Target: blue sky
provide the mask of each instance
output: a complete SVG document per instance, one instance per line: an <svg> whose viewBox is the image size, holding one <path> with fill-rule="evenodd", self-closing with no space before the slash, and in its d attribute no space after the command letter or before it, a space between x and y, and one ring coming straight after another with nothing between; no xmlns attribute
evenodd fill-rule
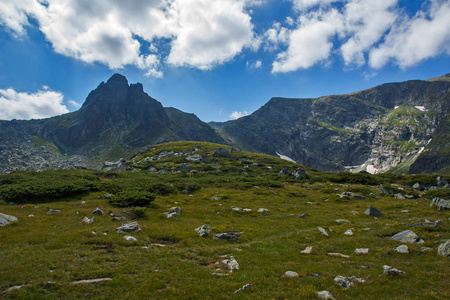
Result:
<svg viewBox="0 0 450 300"><path fill-rule="evenodd" d="M0 120L42 118L77 110L82 104L90 91L115 73L125 74L130 83L141 82L146 92L165 106L171 106L196 115L204 121L224 121L251 113L274 97L304 98L347 93L372 87L381 83L417 79L425 79L450 73L450 0L440 0L192 0L2 0L0 6Z"/></svg>

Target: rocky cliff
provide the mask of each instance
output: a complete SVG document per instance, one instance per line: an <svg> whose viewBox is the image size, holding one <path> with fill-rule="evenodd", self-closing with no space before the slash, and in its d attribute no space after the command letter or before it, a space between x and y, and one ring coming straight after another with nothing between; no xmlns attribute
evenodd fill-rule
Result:
<svg viewBox="0 0 450 300"><path fill-rule="evenodd" d="M385 84L366 90L345 95L336 95L310 99L297 99L273 98L265 105L251 115L227 124L218 130L229 143L247 150L275 155L287 156L301 164L328 171L342 171L349 169L356 172L365 171L372 173L391 171L416 173L446 171L450 166L449 106L450 102L450 75L427 81L412 81Z"/></svg>

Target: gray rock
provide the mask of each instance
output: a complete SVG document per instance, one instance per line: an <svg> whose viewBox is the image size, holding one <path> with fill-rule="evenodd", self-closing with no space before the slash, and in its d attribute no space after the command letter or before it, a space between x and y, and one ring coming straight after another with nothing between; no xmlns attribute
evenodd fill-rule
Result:
<svg viewBox="0 0 450 300"><path fill-rule="evenodd" d="M450 239L446 241L446 242L439 245L437 251L438 254L443 256L448 257L450 256Z"/></svg>
<svg viewBox="0 0 450 300"><path fill-rule="evenodd" d="M220 200L224 199L223 198L219 196L213 196L211 199L215 201Z"/></svg>
<svg viewBox="0 0 450 300"><path fill-rule="evenodd" d="M344 235L349 235L350 236L354 234L353 230L351 229L350 229L346 231L345 230Z"/></svg>
<svg viewBox="0 0 450 300"><path fill-rule="evenodd" d="M287 169L283 168L278 174L278 176L284 176L289 175L289 171Z"/></svg>
<svg viewBox="0 0 450 300"><path fill-rule="evenodd" d="M151 166L148 168L147 169L148 171L152 173L156 173L158 171L155 167Z"/></svg>
<svg viewBox="0 0 450 300"><path fill-rule="evenodd" d="M427 252L432 250L432 248L430 247L421 247L420 250L422 252Z"/></svg>
<svg viewBox="0 0 450 300"><path fill-rule="evenodd" d="M207 237L211 231L211 228L206 225L203 225L199 227L195 229L194 230L202 237Z"/></svg>
<svg viewBox="0 0 450 300"><path fill-rule="evenodd" d="M411 224L405 225L405 227L436 227L444 222L441 220L437 220L434 222L423 222Z"/></svg>
<svg viewBox="0 0 450 300"><path fill-rule="evenodd" d="M308 215L305 213L304 213L297 218L305 218L309 216L310 215Z"/></svg>
<svg viewBox="0 0 450 300"><path fill-rule="evenodd" d="M198 162L202 161L203 157L202 156L198 154L194 154L194 155L187 156L186 159L189 162Z"/></svg>
<svg viewBox="0 0 450 300"><path fill-rule="evenodd" d="M234 294L244 290L253 286L252 284L247 284L242 287L234 291Z"/></svg>
<svg viewBox="0 0 450 300"><path fill-rule="evenodd" d="M438 176L436 178L437 182L437 186L442 188L443 187L448 186L449 183L447 181L444 177Z"/></svg>
<svg viewBox="0 0 450 300"><path fill-rule="evenodd" d="M281 276L283 277L292 278L297 277L300 275L296 272L292 271L287 271Z"/></svg>
<svg viewBox="0 0 450 300"><path fill-rule="evenodd" d="M162 169L156 172L159 174L165 175L170 173L166 170Z"/></svg>
<svg viewBox="0 0 450 300"><path fill-rule="evenodd" d="M237 212L243 212L244 210L242 208L233 206L231 208L232 211Z"/></svg>
<svg viewBox="0 0 450 300"><path fill-rule="evenodd" d="M138 223L136 221L134 222L123 223L120 227L115 228L118 233L122 233L135 232L141 231L141 229Z"/></svg>
<svg viewBox="0 0 450 300"><path fill-rule="evenodd" d="M104 171L121 171L125 170L125 163L126 161L122 158L120 158L120 159L114 162L111 162L105 161L103 166L102 169Z"/></svg>
<svg viewBox="0 0 450 300"><path fill-rule="evenodd" d="M307 172L304 170L300 168L296 169L294 172L293 171L291 175L297 180L301 180L307 178L308 178Z"/></svg>
<svg viewBox="0 0 450 300"><path fill-rule="evenodd" d="M212 156L215 157L224 157L231 153L232 149L228 148L216 148L213 153Z"/></svg>
<svg viewBox="0 0 450 300"><path fill-rule="evenodd" d="M224 233L219 233L213 236L213 239L218 239L230 241L236 241L245 233L243 232L226 232Z"/></svg>
<svg viewBox="0 0 450 300"><path fill-rule="evenodd" d="M418 183L416 183L411 187L418 190L423 190L424 189L421 185L421 184L417 182Z"/></svg>
<svg viewBox="0 0 450 300"><path fill-rule="evenodd" d="M234 271L232 270L238 270L239 268L239 264L233 256L229 256L231 257L229 259L225 259L221 261L221 263L226 265L227 267L228 265L229 273L231 273Z"/></svg>
<svg viewBox="0 0 450 300"><path fill-rule="evenodd" d="M417 234L410 230L406 230L398 233L391 237L391 240L398 241L404 243L420 243L421 241L417 235Z"/></svg>
<svg viewBox="0 0 450 300"><path fill-rule="evenodd" d="M395 247L394 250L399 253L405 254L409 254L409 252L410 254L409 249L407 245L400 245L402 246Z"/></svg>
<svg viewBox="0 0 450 300"><path fill-rule="evenodd" d="M186 163L182 163L179 168L180 171L188 171L192 170L192 167L188 164Z"/></svg>
<svg viewBox="0 0 450 300"><path fill-rule="evenodd" d="M84 217L82 220L82 222L87 223L85 224L89 224L93 222L94 221L94 217L93 216L90 220L88 217Z"/></svg>
<svg viewBox="0 0 450 300"><path fill-rule="evenodd" d="M369 216L382 216L383 214L379 210L372 206L368 206L370 207L366 209L365 214Z"/></svg>
<svg viewBox="0 0 450 300"><path fill-rule="evenodd" d="M81 280L72 282L73 285L82 284L88 284L99 283L113 280L110 278L97 278L99 279L95 279Z"/></svg>
<svg viewBox="0 0 450 300"><path fill-rule="evenodd" d="M405 200L406 198L402 193L398 193L394 195L394 198L401 200Z"/></svg>
<svg viewBox="0 0 450 300"><path fill-rule="evenodd" d="M310 254L312 251L313 247L312 246L307 246L303 251L302 249L301 253L306 254Z"/></svg>
<svg viewBox="0 0 450 300"><path fill-rule="evenodd" d="M347 277L346 277L339 275L334 278L335 283L342 287L343 289L347 289L352 286L354 286L353 282Z"/></svg>
<svg viewBox="0 0 450 300"><path fill-rule="evenodd" d="M367 197L360 195L356 194L352 192L345 192L341 194L338 194L339 197L345 199L364 199Z"/></svg>
<svg viewBox="0 0 450 300"><path fill-rule="evenodd" d="M125 238L124 239L128 241L137 242L139 241L135 238L135 237L127 235L123 237Z"/></svg>
<svg viewBox="0 0 450 300"><path fill-rule="evenodd" d="M370 251L370 249L368 248L356 248L355 251L356 254L368 254Z"/></svg>
<svg viewBox="0 0 450 300"><path fill-rule="evenodd" d="M167 218L171 218L181 215L181 208L179 207L173 207L167 212L164 213L166 214Z"/></svg>
<svg viewBox="0 0 450 300"><path fill-rule="evenodd" d="M379 194L382 195L389 195L389 191L382 186L384 185L380 185L379 188Z"/></svg>
<svg viewBox="0 0 450 300"><path fill-rule="evenodd" d="M264 208L260 208L256 211L260 213L261 213L265 214L263 213L268 213L269 211L269 210Z"/></svg>
<svg viewBox="0 0 450 300"><path fill-rule="evenodd" d="M336 219L335 221L339 224L348 223L351 221L344 219Z"/></svg>
<svg viewBox="0 0 450 300"><path fill-rule="evenodd" d="M58 213L61 211L59 210L51 209L46 213L49 214Z"/></svg>
<svg viewBox="0 0 450 300"><path fill-rule="evenodd" d="M18 218L14 216L1 213L0 214L0 227L11 223L12 222L18 221Z"/></svg>
<svg viewBox="0 0 450 300"><path fill-rule="evenodd" d="M98 199L108 199L114 197L114 194L105 193L107 194L103 194L99 196L98 195Z"/></svg>
<svg viewBox="0 0 450 300"><path fill-rule="evenodd" d="M321 227L317 227L317 228L321 234L322 233L324 235L329 236L328 232L323 228Z"/></svg>
<svg viewBox="0 0 450 300"><path fill-rule="evenodd" d="M335 300L335 299L329 291L323 290L325 291L321 291L317 292L316 293L318 297L318 298L322 299L326 299Z"/></svg>
<svg viewBox="0 0 450 300"><path fill-rule="evenodd" d="M383 274L388 275L395 276L400 275L404 275L405 273L405 272L392 267L387 265L384 265L383 268Z"/></svg>
<svg viewBox="0 0 450 300"><path fill-rule="evenodd" d="M96 215L94 214L100 215L104 215L105 213L105 212L101 210L101 209L97 207L92 213L92 214Z"/></svg>
<svg viewBox="0 0 450 300"><path fill-rule="evenodd" d="M434 204L435 205L437 206L437 210L441 211L442 210L446 210L450 209L450 200L445 200L438 197L436 197L431 201L430 206L431 208Z"/></svg>

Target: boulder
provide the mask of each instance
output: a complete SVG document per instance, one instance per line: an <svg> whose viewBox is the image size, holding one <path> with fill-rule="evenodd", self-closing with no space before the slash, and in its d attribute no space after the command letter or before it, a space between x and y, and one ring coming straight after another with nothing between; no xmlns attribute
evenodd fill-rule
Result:
<svg viewBox="0 0 450 300"><path fill-rule="evenodd" d="M303 169L300 168L296 169L294 172L293 171L291 175L297 180L301 180L307 178L308 178L307 172Z"/></svg>
<svg viewBox="0 0 450 300"><path fill-rule="evenodd" d="M213 153L212 156L215 157L224 157L231 153L232 149L228 148L216 148Z"/></svg>
<svg viewBox="0 0 450 300"><path fill-rule="evenodd" d="M1 213L0 214L0 227L11 223L12 222L18 221L18 218L14 216Z"/></svg>
<svg viewBox="0 0 450 300"><path fill-rule="evenodd" d="M105 213L105 212L101 210L101 209L97 207L92 213L92 214L96 215L94 214L100 215L104 215Z"/></svg>
<svg viewBox="0 0 450 300"><path fill-rule="evenodd" d="M415 233L411 230L407 230L398 233L391 237L391 240L398 241L404 243L423 243L423 240L418 237L416 233Z"/></svg>
<svg viewBox="0 0 450 300"><path fill-rule="evenodd" d="M218 239L230 241L236 241L245 233L243 232L226 232L224 233L219 233L213 236L213 239Z"/></svg>
<svg viewBox="0 0 450 300"><path fill-rule="evenodd" d="M287 271L281 276L284 277L290 278L297 277L300 275L297 272L291 271Z"/></svg>
<svg viewBox="0 0 450 300"><path fill-rule="evenodd" d="M194 155L187 156L186 159L189 162L198 162L202 161L203 157L202 156L198 154L194 154Z"/></svg>
<svg viewBox="0 0 450 300"><path fill-rule="evenodd" d="M405 272L392 267L387 265L384 265L383 268L383 274L388 275L395 276L400 275L404 275L405 273Z"/></svg>
<svg viewBox="0 0 450 300"><path fill-rule="evenodd" d="M173 217L181 215L181 208L179 207L173 207L167 212L165 212L165 213L168 219L169 218L173 218Z"/></svg>
<svg viewBox="0 0 450 300"><path fill-rule="evenodd" d="M420 183L418 182L416 182L412 187L413 189L422 190L424 189Z"/></svg>
<svg viewBox="0 0 450 300"><path fill-rule="evenodd" d="M450 239L443 243L438 246L437 254L447 257L449 257L450 255Z"/></svg>
<svg viewBox="0 0 450 300"><path fill-rule="evenodd" d="M351 221L344 219L336 219L336 221L335 219L336 223L341 224L345 223L349 223Z"/></svg>
<svg viewBox="0 0 450 300"><path fill-rule="evenodd" d="M445 200L441 198L437 197L436 197L431 201L430 206L431 208L434 204L435 205L437 206L437 210L441 211L442 210L446 210L450 209L450 200Z"/></svg>
<svg viewBox="0 0 450 300"><path fill-rule="evenodd" d="M368 206L370 207L366 209L365 214L369 216L382 216L383 214L379 210L372 206Z"/></svg>
<svg viewBox="0 0 450 300"><path fill-rule="evenodd" d="M122 233L135 232L141 231L141 229L138 223L136 221L134 222L123 223L120 227L115 228L118 233Z"/></svg>
<svg viewBox="0 0 450 300"><path fill-rule="evenodd" d="M399 253L405 254L409 254L409 252L410 254L409 249L407 245L400 245L402 246L395 247L394 250Z"/></svg>
<svg viewBox="0 0 450 300"><path fill-rule="evenodd" d="M284 176L289 175L289 171L287 169L283 168L278 174L278 176Z"/></svg>
<svg viewBox="0 0 450 300"><path fill-rule="evenodd" d="M211 228L206 225L203 225L199 227L195 229L194 230L202 237L207 237L211 231Z"/></svg>
<svg viewBox="0 0 450 300"><path fill-rule="evenodd" d="M232 211L237 212L243 212L243 209L239 207L232 206L231 209Z"/></svg>

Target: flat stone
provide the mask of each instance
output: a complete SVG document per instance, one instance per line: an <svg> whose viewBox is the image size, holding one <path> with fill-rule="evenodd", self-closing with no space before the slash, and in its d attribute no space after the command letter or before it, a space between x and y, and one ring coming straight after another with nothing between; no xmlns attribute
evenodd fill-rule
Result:
<svg viewBox="0 0 450 300"><path fill-rule="evenodd" d="M350 257L349 255L345 255L340 253L331 252L327 254L330 256L335 256L345 258L350 258Z"/></svg>
<svg viewBox="0 0 450 300"><path fill-rule="evenodd" d="M95 279L81 280L72 282L72 284L76 285L79 284L89 284L100 283L113 280L110 278L97 278L99 279Z"/></svg>
<svg viewBox="0 0 450 300"><path fill-rule="evenodd" d="M335 220L338 224L349 223L350 223L350 221L345 219L337 219Z"/></svg>
<svg viewBox="0 0 450 300"><path fill-rule="evenodd" d="M325 291L321 291L317 292L316 293L318 297L318 298L322 299L326 299L335 300L335 299L329 291L323 290Z"/></svg>
<svg viewBox="0 0 450 300"><path fill-rule="evenodd" d="M446 241L446 242L439 245L437 251L438 254L443 256L448 257L450 256L450 239Z"/></svg>
<svg viewBox="0 0 450 300"><path fill-rule="evenodd" d="M127 235L123 237L125 238L124 239L128 241L137 242L139 241L135 238L135 237Z"/></svg>
<svg viewBox="0 0 450 300"><path fill-rule="evenodd" d="M417 234L410 230L406 230L398 233L391 237L391 240L400 241L398 242L407 243L420 243L424 240L419 239L419 238L417 235Z"/></svg>
<svg viewBox="0 0 450 300"><path fill-rule="evenodd" d="M61 211L59 210L51 209L46 213L49 214L58 213Z"/></svg>
<svg viewBox="0 0 450 300"><path fill-rule="evenodd" d="M88 217L84 217L82 220L82 222L87 223L85 224L89 224L93 222L94 221L94 217L93 216L90 220Z"/></svg>
<svg viewBox="0 0 450 300"><path fill-rule="evenodd" d="M352 286L354 286L353 282L346 277L339 275L334 278L335 283L342 287L343 289L347 289Z"/></svg>
<svg viewBox="0 0 450 300"><path fill-rule="evenodd" d="M212 229L206 225L203 225L199 227L195 229L194 230L202 237L207 237L211 231Z"/></svg>
<svg viewBox="0 0 450 300"><path fill-rule="evenodd" d="M237 293L253 286L252 284L248 284L244 285L244 286L240 288L233 292L236 293Z"/></svg>
<svg viewBox="0 0 450 300"><path fill-rule="evenodd" d="M121 233L136 232L141 231L141 229L138 223L136 222L131 222L127 223L123 223L120 227L116 228L116 231L119 233L123 232Z"/></svg>
<svg viewBox="0 0 450 300"><path fill-rule="evenodd" d="M303 250L300 252L304 254L309 254L311 253L313 248L312 246L309 246L307 247Z"/></svg>
<svg viewBox="0 0 450 300"><path fill-rule="evenodd" d="M322 233L324 235L329 236L328 232L323 228L321 227L317 227L317 228L321 234Z"/></svg>
<svg viewBox="0 0 450 300"><path fill-rule="evenodd" d="M350 236L354 234L352 229L350 229L346 231L345 230L344 235L349 235Z"/></svg>
<svg viewBox="0 0 450 300"><path fill-rule="evenodd" d="M167 212L164 213L166 214L167 218L171 218L181 215L181 208L179 207L173 207Z"/></svg>
<svg viewBox="0 0 450 300"><path fill-rule="evenodd" d="M259 208L257 211L257 212L262 213L267 213L270 211L267 209L263 208Z"/></svg>
<svg viewBox="0 0 450 300"><path fill-rule="evenodd" d="M309 216L310 215L308 215L305 213L301 214L303 215L298 216L298 218L305 218Z"/></svg>
<svg viewBox="0 0 450 300"><path fill-rule="evenodd" d="M402 246L395 247L394 250L399 253L405 254L409 254L409 252L410 254L409 249L407 245L400 245Z"/></svg>
<svg viewBox="0 0 450 300"><path fill-rule="evenodd" d="M223 198L219 196L214 196L210 199L214 201L220 200L224 199Z"/></svg>
<svg viewBox="0 0 450 300"><path fill-rule="evenodd" d="M230 241L235 241L239 239L244 233L245 232L227 232L223 233L219 233L213 236L213 239L218 239Z"/></svg>
<svg viewBox="0 0 450 300"><path fill-rule="evenodd" d="M292 271L287 271L281 276L283 277L292 278L297 277L300 275L296 272Z"/></svg>
<svg viewBox="0 0 450 300"><path fill-rule="evenodd" d="M421 247L420 250L422 252L427 252L432 250L432 248L430 247Z"/></svg>
<svg viewBox="0 0 450 300"><path fill-rule="evenodd" d="M383 274L388 275L395 276L400 275L404 275L405 273L405 272L392 267L387 265L384 265L383 268Z"/></svg>
<svg viewBox="0 0 450 300"><path fill-rule="evenodd" d="M3 226L10 224L11 222L15 222L18 221L18 218L14 216L1 213L0 214L0 227Z"/></svg>
<svg viewBox="0 0 450 300"><path fill-rule="evenodd" d="M370 249L368 248L356 248L355 251L356 254L368 254L370 251Z"/></svg>

